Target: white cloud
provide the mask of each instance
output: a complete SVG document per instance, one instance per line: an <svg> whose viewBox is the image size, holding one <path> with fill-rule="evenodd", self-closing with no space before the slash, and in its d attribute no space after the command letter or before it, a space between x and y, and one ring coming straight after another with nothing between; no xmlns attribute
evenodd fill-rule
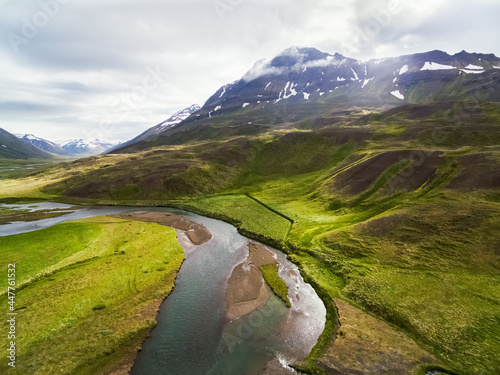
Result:
<svg viewBox="0 0 500 375"><path fill-rule="evenodd" d="M322 59L311 61L304 61L305 54L300 52L298 47L291 47L280 53L280 56L291 57L297 60L296 63L291 66L272 66L272 60L263 59L257 62L252 69L251 69L243 76L243 80L248 82L256 79L262 76L276 74L284 74L290 72L300 72L305 70L305 69L317 67L324 67L332 65L337 65L341 63L343 59L337 59L333 56L329 55Z"/></svg>

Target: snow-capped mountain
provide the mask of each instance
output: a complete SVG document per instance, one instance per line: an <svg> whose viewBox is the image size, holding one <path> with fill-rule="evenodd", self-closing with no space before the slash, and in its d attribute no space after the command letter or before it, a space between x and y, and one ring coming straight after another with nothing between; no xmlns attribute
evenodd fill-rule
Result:
<svg viewBox="0 0 500 375"><path fill-rule="evenodd" d="M95 139L88 140L84 139L80 139L78 140L70 140L58 143L63 149L72 155L79 156L88 156L97 155L105 152L116 145L106 142Z"/></svg>
<svg viewBox="0 0 500 375"><path fill-rule="evenodd" d="M442 88L442 83L455 81L460 82L470 80L470 76L495 76L497 80L500 73L500 59L492 54L480 54L463 52L453 55L438 51L365 61L349 58L337 53L331 55L312 48L302 48L292 47L270 60L261 60L239 80L221 87L205 104L199 114L210 117L218 114L264 103L276 103L287 100L291 102L316 100L325 95L354 103L360 100L375 103L398 103L419 101L421 96L437 92ZM421 90L418 97L414 91L418 84ZM409 94L413 94L412 99L407 101Z"/></svg>
<svg viewBox="0 0 500 375"><path fill-rule="evenodd" d="M67 156L69 155L69 152L65 150L57 144L48 140L38 137L32 134L16 134L16 136L26 142L27 142L40 149L47 152L58 155Z"/></svg>
<svg viewBox="0 0 500 375"><path fill-rule="evenodd" d="M116 152L129 152L159 145L177 144L193 140L210 139L216 137L255 134L267 131L273 126L286 126L303 121L305 126L313 121L319 124L332 124L353 108L358 111L384 110L406 104L426 104L444 101L500 101L500 59L494 55L463 52L451 55L439 50L422 53L364 61L346 57L338 53L332 55L313 48L303 48L291 47L272 59L259 61L240 79L225 85L215 92L197 112L177 124L159 125L147 131L132 141L115 148Z"/></svg>
<svg viewBox="0 0 500 375"><path fill-rule="evenodd" d="M0 159L30 159L34 158L41 159L51 159L54 155L46 152L31 144L22 140L17 136L8 132L0 127Z"/></svg>
<svg viewBox="0 0 500 375"><path fill-rule="evenodd" d="M150 130L154 130L156 134L158 134L167 129L172 127L177 124L186 119L201 108L198 104L194 104L189 107L178 112L173 115L168 119L152 128Z"/></svg>
<svg viewBox="0 0 500 375"><path fill-rule="evenodd" d="M150 128L136 137L124 143L119 145L120 148L128 146L139 142L146 139L156 136L180 123L188 118L193 114L199 110L200 110L200 106L196 104L191 105L191 106L177 112L170 117L166 120ZM107 151L110 152L114 150L118 147L114 147Z"/></svg>

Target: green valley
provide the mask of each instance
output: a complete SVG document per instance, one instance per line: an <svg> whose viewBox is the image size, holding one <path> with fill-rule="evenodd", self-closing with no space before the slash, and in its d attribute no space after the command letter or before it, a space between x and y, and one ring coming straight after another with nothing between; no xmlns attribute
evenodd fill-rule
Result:
<svg viewBox="0 0 500 375"><path fill-rule="evenodd" d="M29 144L0 129L0 203L37 200L94 206L152 206L178 208L231 223L245 236L277 248L299 267L302 278L314 288L304 286L326 310L326 324L322 323L305 351L315 345L306 359L288 364L305 374L442 374L483 375L497 374L500 365L500 60L496 55L461 52L452 55L439 50L379 59L361 60L304 47L290 47L271 59L259 61L238 80L220 87L202 106L193 105L150 128L133 138L108 150L106 154L70 161L54 158L32 145L48 144L46 140L28 135ZM30 334L19 350L24 372L112 373L150 330L159 301L170 292L183 256L172 229L106 217L66 223L36 232L1 238L3 263L23 263L18 300L24 319L19 328ZM299 297L291 271L281 280L273 264L260 268L269 286L295 313ZM110 114L110 124L127 126L146 121L147 115L127 112ZM262 301L264 283L260 276L249 297L242 287L233 302ZM25 211L15 216L8 206L0 208L0 224L34 217ZM248 363L235 360L253 374L278 362L266 364L242 355ZM169 344L198 341L200 326L194 332L194 341L181 329L167 335L180 335ZM204 262L201 268L225 264L227 250L214 245L224 255ZM146 369L166 369L166 364L150 353ZM96 148L98 140L71 140L72 147ZM182 307L182 317L195 322L203 313L188 315ZM175 366L175 370L191 360L187 350L176 358L188 358ZM56 350L65 354L62 363L54 363ZM105 135L108 121L102 120L98 134ZM55 218L60 212L46 211L44 218ZM231 226L224 238L238 235ZM214 321L203 328L218 330ZM34 160L49 158L38 166ZM219 305L209 311L219 314ZM220 270L211 275L225 276Z"/></svg>
<svg viewBox="0 0 500 375"><path fill-rule="evenodd" d="M323 299L328 311L327 327L307 362L296 366L307 372L322 374L339 367L329 361L330 349L343 339L334 300L359 308L367 322L373 317L384 322L387 335L397 337L391 346L418 344L424 357L412 358L413 349L401 355L408 360L407 372L421 374L427 369L441 369L460 374L492 374L500 367L498 352L500 332L500 266L498 233L500 229L500 151L495 140L500 132L498 103L455 102L444 105L411 105L345 118L335 125L306 129L290 124L279 130L248 136L231 135L221 139L203 139L180 145L162 145L131 154L111 154L61 164L24 179L0 181L2 198L42 197L67 203L170 206L186 209L234 223L243 234L283 249ZM385 348L381 358L394 358L391 349ZM47 288L42 278L39 288Z"/></svg>

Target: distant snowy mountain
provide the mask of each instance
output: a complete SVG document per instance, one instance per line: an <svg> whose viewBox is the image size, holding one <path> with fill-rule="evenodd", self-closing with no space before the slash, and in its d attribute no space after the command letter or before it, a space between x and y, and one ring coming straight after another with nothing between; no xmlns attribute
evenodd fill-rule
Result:
<svg viewBox="0 0 500 375"><path fill-rule="evenodd" d="M119 148L125 147L139 142L146 139L156 136L180 123L190 117L191 115L200 110L201 106L194 104L189 107L179 111L174 114L166 120L147 130L131 140L119 145ZM118 148L117 146L107 151L110 152Z"/></svg>
<svg viewBox="0 0 500 375"><path fill-rule="evenodd" d="M41 150L57 155L68 156L69 152L65 150L57 144L48 140L38 137L32 134L16 134L16 136L24 141L33 145Z"/></svg>
<svg viewBox="0 0 500 375"><path fill-rule="evenodd" d="M70 140L59 143L60 147L72 155L79 156L88 156L97 155L105 152L116 145L110 143L101 141L96 139L89 140L83 139L78 140Z"/></svg>
<svg viewBox="0 0 500 375"><path fill-rule="evenodd" d="M33 158L42 159L48 159L53 158L54 155L48 153L31 144L20 139L16 135L12 134L1 128L0 129L0 159L35 159Z"/></svg>

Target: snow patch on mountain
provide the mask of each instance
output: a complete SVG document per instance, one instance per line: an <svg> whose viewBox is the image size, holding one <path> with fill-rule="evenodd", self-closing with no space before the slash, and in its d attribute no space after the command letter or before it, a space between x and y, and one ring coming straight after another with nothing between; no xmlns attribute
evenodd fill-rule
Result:
<svg viewBox="0 0 500 375"><path fill-rule="evenodd" d="M363 84L361 88L364 88L370 81L374 79L374 77L371 78L367 79L366 78L363 82Z"/></svg>
<svg viewBox="0 0 500 375"><path fill-rule="evenodd" d="M396 91L392 91L391 94L397 98L402 100L406 99L403 97L405 96L401 94L399 90L394 90Z"/></svg>
<svg viewBox="0 0 500 375"><path fill-rule="evenodd" d="M224 85L223 88L223 90L219 97L220 98L224 95L228 86L231 86L229 85Z"/></svg>
<svg viewBox="0 0 500 375"><path fill-rule="evenodd" d="M69 154L56 143L36 136L32 134L13 134L18 138L34 146L43 151L59 155L67 155Z"/></svg>
<svg viewBox="0 0 500 375"><path fill-rule="evenodd" d="M157 125L155 129L156 135L174 126L188 118L192 114L201 108L196 104L194 104L189 107L184 109L177 112L165 121ZM229 85L224 86L228 87Z"/></svg>
<svg viewBox="0 0 500 375"><path fill-rule="evenodd" d="M471 64L468 65L464 68L467 69L478 70L482 70L484 69L483 67Z"/></svg>
<svg viewBox="0 0 500 375"><path fill-rule="evenodd" d="M297 86L298 85L291 82L287 82L287 84L285 87L284 92L283 99L287 99L293 96L297 95L297 91L293 88ZM288 93L287 95L287 91L290 91L289 95Z"/></svg>
<svg viewBox="0 0 500 375"><path fill-rule="evenodd" d="M23 139L27 141L30 141L30 143L37 142L44 142L55 147L59 146L55 143L39 137L35 136L32 134L28 134L22 135L16 134L17 137Z"/></svg>
<svg viewBox="0 0 500 375"><path fill-rule="evenodd" d="M359 78L357 74L354 70L355 69L351 68L352 73L353 73L355 78L353 79L357 81L359 80Z"/></svg>
<svg viewBox="0 0 500 375"><path fill-rule="evenodd" d="M461 69L461 71L467 74L480 74L485 72L485 70L473 70L465 69Z"/></svg>
<svg viewBox="0 0 500 375"><path fill-rule="evenodd" d="M442 70L457 69L454 67L449 65L445 65L433 62L425 62L424 66L421 69L422 71L427 70Z"/></svg>

